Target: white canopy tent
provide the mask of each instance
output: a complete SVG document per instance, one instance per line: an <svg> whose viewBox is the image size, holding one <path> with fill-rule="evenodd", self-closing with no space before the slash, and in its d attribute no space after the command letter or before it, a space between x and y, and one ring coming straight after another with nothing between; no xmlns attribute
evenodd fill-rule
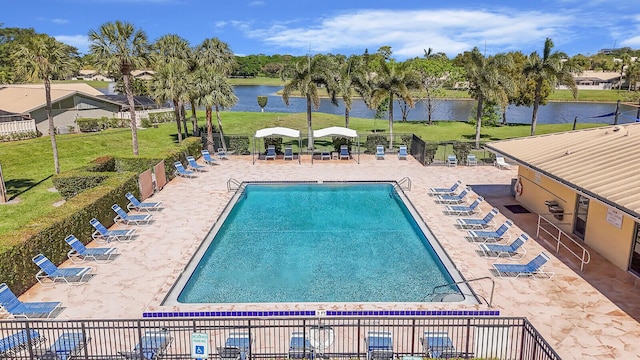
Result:
<svg viewBox="0 0 640 360"><path fill-rule="evenodd" d="M255 164L256 144L256 138L262 138L272 136L281 136L293 138L298 138L298 146L300 150L301 144L300 131L298 130L282 127L274 127L272 128L265 128L257 130L254 136L254 151L252 152L252 156L253 164ZM298 154L298 162L300 165L300 154Z"/></svg>
<svg viewBox="0 0 640 360"><path fill-rule="evenodd" d="M360 145L359 140L359 136L355 130L343 127L329 127L313 131L313 139L330 136L340 136L344 137L355 138L357 145L357 156L356 160L359 164ZM312 157L312 164L313 162L313 155Z"/></svg>

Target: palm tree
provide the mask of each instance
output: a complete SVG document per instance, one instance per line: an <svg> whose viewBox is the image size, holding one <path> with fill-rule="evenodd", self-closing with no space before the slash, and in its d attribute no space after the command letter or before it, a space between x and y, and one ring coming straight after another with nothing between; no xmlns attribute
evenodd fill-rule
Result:
<svg viewBox="0 0 640 360"><path fill-rule="evenodd" d="M189 82L189 74L191 67L191 50L188 42L177 35L169 34L161 37L154 44L151 58L155 73L151 86L152 94L158 102L171 101L174 107L174 111L178 134L178 141L182 142L182 129L181 120L183 120L185 129L185 138L187 135L186 120L184 112L184 104L189 101L189 90L191 85Z"/></svg>
<svg viewBox="0 0 640 360"><path fill-rule="evenodd" d="M126 22L117 21L104 23L97 31L92 29L89 33L90 47L90 53L96 61L96 69L104 73L109 73L122 78L129 106L131 125L133 152L134 156L138 156L137 124L134 99L131 83L131 71L146 67L148 63L147 55L148 51L147 37L144 31L137 29L131 24Z"/></svg>
<svg viewBox="0 0 640 360"><path fill-rule="evenodd" d="M212 108L215 107L218 124L220 131L222 147L226 150L227 146L225 141L220 113L220 108L231 107L237 102L237 98L234 93L232 85L228 82L226 78L232 71L236 63L235 57L228 45L217 38L207 38L194 50L196 69L194 76L195 92L198 103L205 106L207 123L207 142L210 151L213 151L213 137Z"/></svg>
<svg viewBox="0 0 640 360"><path fill-rule="evenodd" d="M476 119L475 148L480 149L480 140L483 109L485 103L504 104L508 99L510 92L516 90L512 80L505 69L510 67L510 57L506 56L497 56L485 58L476 46L472 51L465 65L467 80L469 83L469 91L472 97L477 100Z"/></svg>
<svg viewBox="0 0 640 360"><path fill-rule="evenodd" d="M393 108L394 96L405 102L409 107L413 108L414 104L411 92L412 89L418 89L420 85L419 77L416 71L393 60L388 61L383 57L379 57L380 61L378 69L379 71L373 79L373 98L372 103L376 108L382 103L388 99L388 104L389 108L388 112L389 130L390 137L389 146L389 150L393 150Z"/></svg>
<svg viewBox="0 0 640 360"><path fill-rule="evenodd" d="M16 68L16 73L30 81L34 81L43 80L45 89L46 109L48 119L49 131L53 153L55 174L60 174L60 169L59 158L55 133L54 121L52 113L51 86L51 81L54 77L59 78L65 78L72 74L78 66L73 56L77 49L57 41L52 37L45 35L37 35L29 41L27 45L22 45L13 55Z"/></svg>
<svg viewBox="0 0 640 360"><path fill-rule="evenodd" d="M228 82L226 77L222 74L209 71L205 68L200 68L195 75L195 86L199 94L198 100L198 104L205 106L207 127L207 142L209 151L213 152L213 135L212 112L212 108L215 108L217 121L220 132L221 143L226 152L227 146L225 140L220 112L221 108L227 108L236 104L238 99L233 90L233 86Z"/></svg>
<svg viewBox="0 0 640 360"><path fill-rule="evenodd" d="M577 87L572 73L578 70L569 65L565 65L563 59L567 58L566 54L559 52L551 52L554 46L552 39L548 38L545 41L542 58L535 52L531 53L528 58L523 71L526 78L535 80L535 84L531 130L531 136L535 135L537 116L539 105L547 99L542 96L542 87L545 82L554 88L559 84L568 86L572 91L574 98L577 98Z"/></svg>
<svg viewBox="0 0 640 360"><path fill-rule="evenodd" d="M289 99L295 91L299 91L300 95L306 98L306 102L308 133L309 142L307 148L311 150L313 146L312 111L312 104L315 109L318 109L320 104L319 89L320 86L325 86L328 93L331 98L332 103L337 103L336 92L334 62L328 57L324 55L316 55L312 58L310 57L305 61L300 61L294 64L291 74L292 78L284 87L282 97L285 104L289 106Z"/></svg>
<svg viewBox="0 0 640 360"><path fill-rule="evenodd" d="M353 101L353 90L356 90L360 85L365 83L364 78L365 72L362 71L361 61L359 57L354 55L339 64L338 70L339 72L339 78L337 86L338 91L343 101L345 108L345 127L348 128L349 124L350 113Z"/></svg>

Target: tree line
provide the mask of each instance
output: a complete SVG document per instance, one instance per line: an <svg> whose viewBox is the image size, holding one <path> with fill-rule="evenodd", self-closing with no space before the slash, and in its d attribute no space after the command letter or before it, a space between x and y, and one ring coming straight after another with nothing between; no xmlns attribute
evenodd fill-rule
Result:
<svg viewBox="0 0 640 360"><path fill-rule="evenodd" d="M464 88L477 102L475 119L477 148L480 141L480 130L486 113L499 109L504 114L509 104L532 106L531 136L535 134L538 107L546 102L549 95L557 85L564 85L577 92L573 76L587 69L616 70L625 73L629 88L640 79L640 61L630 61L639 51L621 48L619 54L568 57L565 53L554 51L553 40L546 38L541 53L535 51L528 55L516 51L487 56L477 48L462 53L451 59L445 54L425 49L423 56L401 61L394 60L391 46L382 46L373 54L366 49L360 55L320 54L297 57L288 55L263 55L235 56L226 43L215 37L209 38L194 46L176 34L165 35L151 43L144 31L127 22L116 21L106 23L88 33L90 42L89 53L80 57L76 48L64 44L45 34L38 34L32 29L0 28L0 83L44 82L55 169L59 172L53 120L51 113L50 80L69 78L83 68L91 68L118 80L121 91L126 95L130 110L134 108L133 94L145 92L159 103L169 102L173 104L179 142L187 131L185 104L191 105L192 133L197 134L195 108L205 107L208 144L213 144L212 112L216 112L218 130L222 133L221 110L232 106L238 101L228 80L232 76L253 76L258 75L279 76L285 83L282 98L287 105L291 96L301 96L306 99L308 133L312 135L312 108L319 108L321 95L328 96L336 106L341 99L345 106L345 126L349 127L349 114L354 96L359 96L369 108L388 115L390 139L393 135L393 108L398 105L404 121L416 102L425 101L429 123L445 89ZM155 73L151 81L143 86L132 78L132 70L152 69ZM132 153L138 155L135 111L131 111ZM618 55L619 61L612 61Z"/></svg>

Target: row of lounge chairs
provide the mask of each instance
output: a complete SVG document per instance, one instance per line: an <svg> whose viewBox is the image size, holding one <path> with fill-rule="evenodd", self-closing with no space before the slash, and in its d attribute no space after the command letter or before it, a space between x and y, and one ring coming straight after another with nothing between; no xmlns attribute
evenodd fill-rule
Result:
<svg viewBox="0 0 640 360"><path fill-rule="evenodd" d="M64 332L59 335L52 345L47 348L41 349L38 347L46 342L46 338L41 335L38 331L32 329L28 330L21 330L7 337L0 339L0 358L10 357L14 357L22 351L32 348L34 357L40 360L69 360L75 357L80 357L83 349L88 345L91 340L91 336L86 336L83 331ZM140 340L131 351L119 351L118 355L125 359L150 360L157 360L165 353L172 342L173 338L168 329L160 329L156 330L149 330L145 332Z"/></svg>
<svg viewBox="0 0 640 360"><path fill-rule="evenodd" d="M179 161L174 162L175 172L176 176L191 178L196 177L196 173L206 171L206 166L201 165L197 163L196 159L192 156L186 156L187 164L187 168ZM215 165L219 162L214 158L212 157L208 150L201 150L202 157L205 164L211 165ZM227 153L224 149L220 148L217 153L218 159L223 160L228 159Z"/></svg>
<svg viewBox="0 0 640 360"><path fill-rule="evenodd" d="M408 156L407 146L403 145L399 147L399 150L397 154L399 160L407 160ZM376 148L376 153L375 155L377 160L383 160L385 157L384 145L377 145Z"/></svg>
<svg viewBox="0 0 640 360"><path fill-rule="evenodd" d="M86 283L95 273L94 268L89 266L81 267L59 267L43 254L38 254L32 258L33 263L37 265L39 269L35 276L36 280L43 286L52 286L58 283L63 283L71 285L78 285ZM50 318L60 307L60 302L21 302L4 282L0 287L0 308L13 317L24 318ZM71 234L64 239L71 249L67 253L68 258L74 265L89 261L102 262L109 262L119 255L116 247L87 247L75 236ZM98 242L125 241L131 240L135 234L135 229L119 229L109 230L95 218L89 221L95 230L91 237ZM132 215L127 213L116 204L112 208L116 213L115 223L134 224L148 223L151 218L151 213ZM129 201L127 209L147 212L159 210L163 207L161 202L140 202L132 193L127 193L126 197Z"/></svg>
<svg viewBox="0 0 640 360"><path fill-rule="evenodd" d="M497 227L496 218L499 213L498 209L492 208L489 212L480 217L468 218L456 218L456 226L467 231L467 239L472 242L478 244L480 254L489 259L504 258L515 260L523 259L526 253L525 244L529 239L529 235L523 232L514 240L510 243L506 243L510 238L510 230L513 226L513 221L507 219ZM448 187L442 188L430 188L429 192L437 203L445 204L444 214L460 216L464 215L469 216L480 212L480 204L485 200L479 196L472 197L473 190L467 186L461 190L462 186L461 180ZM491 264L497 276L510 276L519 277L526 276L551 278L555 273L544 270L544 266L549 259L548 255L543 252L526 264ZM461 205L466 202L471 205Z"/></svg>

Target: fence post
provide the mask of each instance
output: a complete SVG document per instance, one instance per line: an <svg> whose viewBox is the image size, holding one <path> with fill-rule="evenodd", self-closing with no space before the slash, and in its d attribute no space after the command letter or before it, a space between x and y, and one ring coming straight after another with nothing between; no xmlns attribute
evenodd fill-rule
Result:
<svg viewBox="0 0 640 360"><path fill-rule="evenodd" d="M1 163L0 166L0 203L5 203L7 202L6 193L6 188L4 180L2 168Z"/></svg>

